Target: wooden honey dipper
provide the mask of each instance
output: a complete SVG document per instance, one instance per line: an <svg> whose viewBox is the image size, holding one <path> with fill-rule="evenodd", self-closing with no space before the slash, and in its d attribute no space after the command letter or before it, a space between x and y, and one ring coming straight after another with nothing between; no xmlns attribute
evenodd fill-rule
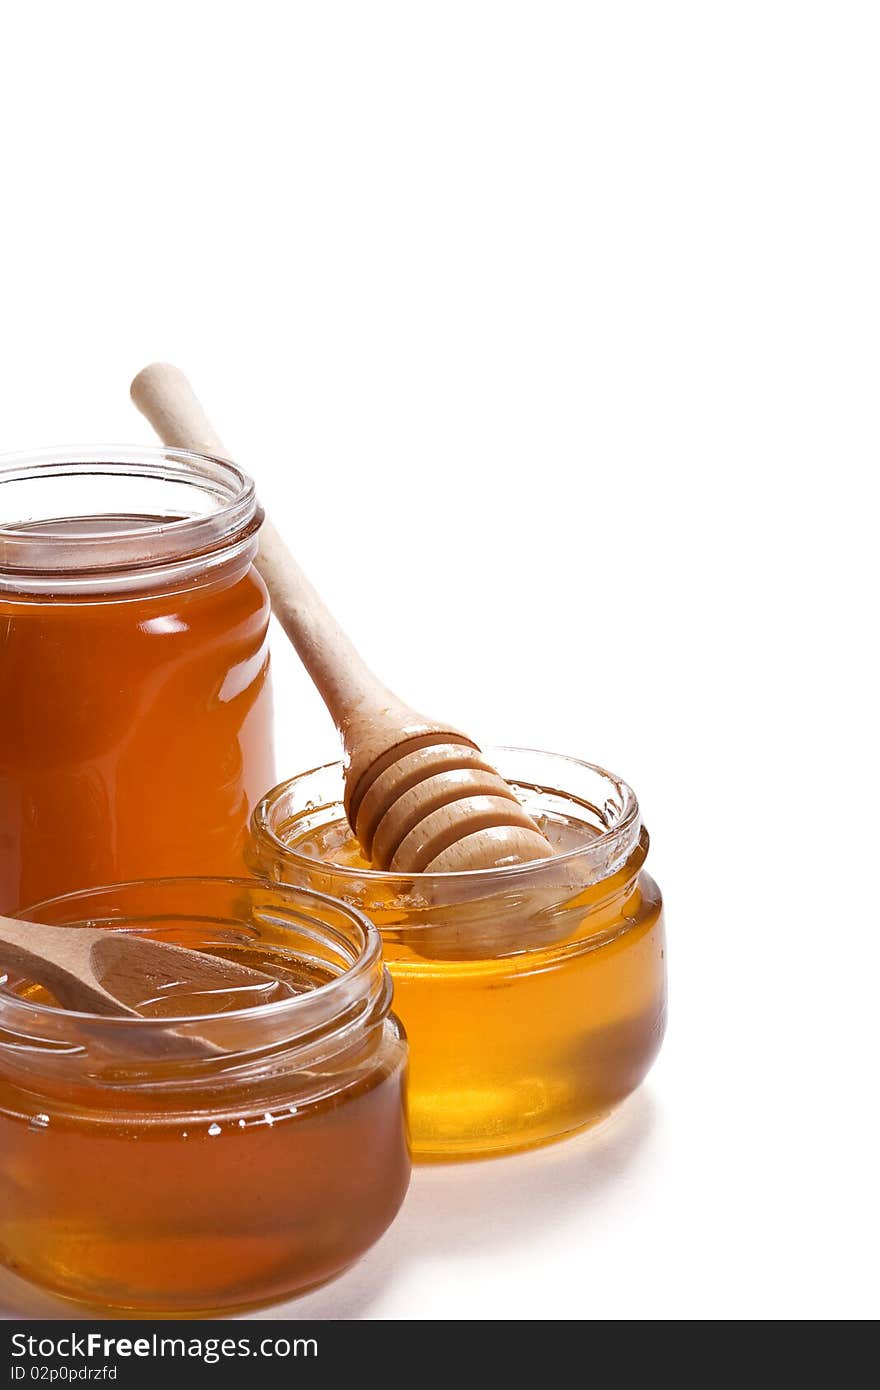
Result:
<svg viewBox="0 0 880 1390"><path fill-rule="evenodd" d="M403 874L487 869L550 857L554 851L506 781L486 761L476 743L459 730L423 717L393 694L370 671L270 522L262 528L257 564L270 592L274 611L320 693L342 737L346 758L344 805L348 820L367 858L380 868ZM131 397L166 445L229 458L183 372L168 364L152 364L139 373L131 384Z"/></svg>

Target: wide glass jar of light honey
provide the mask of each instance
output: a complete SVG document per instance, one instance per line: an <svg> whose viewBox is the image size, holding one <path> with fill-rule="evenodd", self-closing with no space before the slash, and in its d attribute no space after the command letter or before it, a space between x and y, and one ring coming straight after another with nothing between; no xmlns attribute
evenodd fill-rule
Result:
<svg viewBox="0 0 880 1390"><path fill-rule="evenodd" d="M153 997L129 1000L146 1018L100 1017L61 1010L46 989L0 973L0 1262L21 1276L65 1296L101 1305L171 1313L207 1312L274 1300L325 1281L360 1257L392 1221L406 1191L410 1171L404 1093L407 1048L402 1029L390 1011L391 989L376 929L354 909L305 891L246 880L193 879L131 883L68 896L28 909L27 917L60 926L89 924L136 932L243 964L270 976L268 982L224 991L167 985Z"/></svg>
<svg viewBox="0 0 880 1390"><path fill-rule="evenodd" d="M407 1030L411 1047L410 1117L414 1156L423 1159L446 1159L504 1152L545 1142L601 1120L641 1083L658 1051L664 1031L666 1006L665 942L660 891L644 869L649 844L635 795L625 783L602 769L573 759L527 750L489 749L486 756L511 784L555 849L553 858L486 871L402 876L373 870L362 858L343 815L343 765L335 763L303 774L275 788L258 806L253 821L252 868L271 879L318 889L355 905L378 925L395 988L395 1007Z"/></svg>
<svg viewBox="0 0 880 1390"><path fill-rule="evenodd" d="M0 913L68 891L139 876L239 873L250 810L273 778L267 592L253 564L261 518L252 482L230 463L178 450L112 448L12 457L0 466Z"/></svg>

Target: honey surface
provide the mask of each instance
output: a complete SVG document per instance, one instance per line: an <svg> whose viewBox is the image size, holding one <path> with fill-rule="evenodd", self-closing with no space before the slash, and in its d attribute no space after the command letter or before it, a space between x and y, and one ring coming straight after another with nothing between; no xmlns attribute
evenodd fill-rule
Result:
<svg viewBox="0 0 880 1390"><path fill-rule="evenodd" d="M242 852L249 810L274 779L267 639L268 601L261 579L240 569L224 579L180 592L58 602L35 598L14 602L0 594L0 912L12 912L51 896L91 886L142 877L205 874L233 875L243 868Z"/></svg>

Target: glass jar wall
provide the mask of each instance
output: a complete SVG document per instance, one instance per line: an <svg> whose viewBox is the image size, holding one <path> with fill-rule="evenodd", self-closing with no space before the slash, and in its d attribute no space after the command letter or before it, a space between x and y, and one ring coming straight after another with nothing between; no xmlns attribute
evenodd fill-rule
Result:
<svg viewBox="0 0 880 1390"><path fill-rule="evenodd" d="M0 1262L59 1294L99 1304L160 1312L212 1311L279 1298L335 1276L365 1251L389 1225L405 1194L409 1173L404 1093L407 1043L390 1007L391 988L375 928L352 909L309 892L246 880L190 880L130 883L64 897L27 910L41 923L114 927L224 957L270 974L269 992L177 993L136 1001L148 1018L97 1017L60 1010L44 989L0 974Z"/></svg>
<svg viewBox="0 0 880 1390"><path fill-rule="evenodd" d="M113 449L22 456L5 460L0 473L0 912L11 912L25 903L97 884L144 876L240 873L249 813L274 776L266 587L252 566L261 519L250 480L230 463L173 449Z"/></svg>
<svg viewBox="0 0 880 1390"><path fill-rule="evenodd" d="M253 816L253 869L271 879L317 888L359 907L378 925L395 987L395 1006L408 1032L411 1050L410 1107L413 1152L422 1159L463 1157L511 1150L544 1142L603 1118L642 1081L659 1047L666 1022L665 949L660 892L643 868L649 844L631 788L602 769L568 758L525 750L493 749L486 756L512 784L557 851L554 858L490 871L402 876L374 871L363 861L344 817L342 764L323 766L280 785L261 802Z"/></svg>

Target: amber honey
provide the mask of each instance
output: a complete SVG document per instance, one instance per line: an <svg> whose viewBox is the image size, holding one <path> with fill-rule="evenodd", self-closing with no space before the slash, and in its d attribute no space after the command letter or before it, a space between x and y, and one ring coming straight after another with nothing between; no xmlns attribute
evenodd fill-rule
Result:
<svg viewBox="0 0 880 1390"><path fill-rule="evenodd" d="M192 880L126 885L68 897L30 910L39 920L72 925L82 921L145 933L258 968L278 981L266 990L215 995L176 991L138 1001L148 1017L133 1022L71 1015L26 981L8 980L0 990L0 1262L59 1294L103 1305L174 1313L219 1310L282 1297L324 1281L344 1269L377 1239L399 1208L410 1176L404 1097L406 1043L390 1008L390 986L374 928L354 912L303 892L245 881ZM194 1059L180 1041L193 1035L214 1045L217 1055ZM163 1042L159 1054L143 1046L144 1029Z"/></svg>
<svg viewBox="0 0 880 1390"><path fill-rule="evenodd" d="M395 1006L411 1040L410 1113L414 1156L423 1159L466 1157L530 1147L599 1121L636 1088L646 1074L663 1038L666 1004L664 927L659 889L643 868L649 845L633 792L617 778L588 764L529 751L495 749L489 757L512 784L556 850L555 858L512 868L461 874L398 876L373 871L362 859L343 816L341 766L317 769L277 788L259 805L254 818L253 863L266 876L321 889L360 907L378 925L395 987Z"/></svg>
<svg viewBox="0 0 880 1390"><path fill-rule="evenodd" d="M241 873L248 817L273 772L267 593L252 564L260 518L249 481L230 465L170 450L85 459L34 459L0 470L0 827L0 911L87 886L147 876Z"/></svg>

